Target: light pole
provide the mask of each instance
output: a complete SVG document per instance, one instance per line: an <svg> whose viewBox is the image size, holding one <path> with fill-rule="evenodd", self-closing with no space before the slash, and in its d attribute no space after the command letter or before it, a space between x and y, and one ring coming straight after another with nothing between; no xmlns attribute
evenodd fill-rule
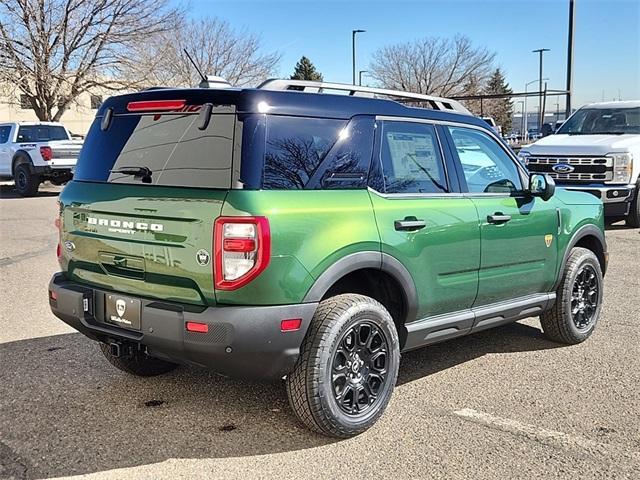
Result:
<svg viewBox="0 0 640 480"><path fill-rule="evenodd" d="M359 29L355 30L352 30L352 84L355 85L356 79L356 48L355 41L357 32L358 33L363 33L366 31L364 30Z"/></svg>
<svg viewBox="0 0 640 480"><path fill-rule="evenodd" d="M526 141L528 138L528 117L527 102L528 96L525 95L524 100L524 104L525 116L523 137ZM525 84L525 94L526 94L528 90L528 86L538 81L538 79L529 82ZM541 80L547 81L550 79L546 78L545 78Z"/></svg>
<svg viewBox="0 0 640 480"><path fill-rule="evenodd" d="M522 117L521 122L521 137L524 141L524 135L525 115L525 101L521 100L514 103L522 105L521 106L521 112ZM516 139L517 141L517 137L516 135Z"/></svg>
<svg viewBox="0 0 640 480"><path fill-rule="evenodd" d="M566 88L567 92L565 110L565 120L571 115L572 105L572 91L573 69L573 44L575 12L574 5L574 0L569 0L569 12L568 35L567 58L567 69Z"/></svg>
<svg viewBox="0 0 640 480"><path fill-rule="evenodd" d="M363 73L368 73L368 71L364 70L360 70L358 75L359 81L358 85L361 86L362 86L362 77Z"/></svg>
<svg viewBox="0 0 640 480"><path fill-rule="evenodd" d="M532 51L532 53L539 53L539 112L540 110L539 126L540 130L543 122L544 121L543 116L544 115L542 101L543 103L542 85L543 79L542 81L543 69L543 53L551 50L546 48L537 49Z"/></svg>

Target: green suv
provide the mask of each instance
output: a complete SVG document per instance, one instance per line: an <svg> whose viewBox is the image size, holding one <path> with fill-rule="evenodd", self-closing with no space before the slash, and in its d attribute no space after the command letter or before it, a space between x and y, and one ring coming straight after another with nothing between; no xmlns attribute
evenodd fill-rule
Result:
<svg viewBox="0 0 640 480"><path fill-rule="evenodd" d="M451 100L401 92L315 82L272 80L255 89L155 89L110 98L101 105L81 151L74 178L60 195L58 259L62 270L49 283L49 301L53 314L98 343L104 355L116 367L130 374L146 376L164 373L181 364L199 365L228 376L261 379L284 378L292 409L305 426L329 436L348 437L365 431L383 414L396 383L401 352L538 315L548 338L570 344L582 342L592 333L600 314L607 257L601 201L588 193L556 189L550 177L530 175L488 125Z"/></svg>

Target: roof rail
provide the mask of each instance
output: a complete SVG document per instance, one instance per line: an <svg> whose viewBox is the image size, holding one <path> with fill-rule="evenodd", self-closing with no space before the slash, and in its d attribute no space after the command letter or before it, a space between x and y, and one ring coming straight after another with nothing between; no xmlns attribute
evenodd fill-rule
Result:
<svg viewBox="0 0 640 480"><path fill-rule="evenodd" d="M368 87L337 83L300 80L278 79L268 79L257 87L259 89L285 91L299 91L311 93L331 93L331 91L348 92L348 96L367 97L371 98L386 97L403 103L412 102L422 102L427 103L429 107L435 110L448 111L472 115L462 104L455 100L427 95L402 91Z"/></svg>

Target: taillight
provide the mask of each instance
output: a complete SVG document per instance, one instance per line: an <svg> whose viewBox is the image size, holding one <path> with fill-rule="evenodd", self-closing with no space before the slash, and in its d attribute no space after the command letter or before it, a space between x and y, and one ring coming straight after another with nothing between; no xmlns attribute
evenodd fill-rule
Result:
<svg viewBox="0 0 640 480"><path fill-rule="evenodd" d="M149 101L135 101L127 103L127 110L131 112L146 112L167 111L178 110L185 106L186 100L151 100Z"/></svg>
<svg viewBox="0 0 640 480"><path fill-rule="evenodd" d="M215 288L222 290L232 290L242 287L259 275L268 265L270 257L270 232L268 220L264 217L218 217L214 225L214 246L215 258L213 266L214 270Z"/></svg>
<svg viewBox="0 0 640 480"><path fill-rule="evenodd" d="M51 147L47 146L41 146L40 148L40 152L41 156L44 161L50 161L52 158L52 151Z"/></svg>

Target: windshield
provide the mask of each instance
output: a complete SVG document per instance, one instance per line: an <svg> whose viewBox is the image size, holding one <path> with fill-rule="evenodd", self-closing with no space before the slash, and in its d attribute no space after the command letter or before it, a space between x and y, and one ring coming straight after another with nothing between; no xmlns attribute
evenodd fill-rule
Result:
<svg viewBox="0 0 640 480"><path fill-rule="evenodd" d="M640 134L640 107L634 107L630 108L587 108L579 110L564 123L557 133L560 134L579 135L600 134Z"/></svg>
<svg viewBox="0 0 640 480"><path fill-rule="evenodd" d="M70 140L64 127L52 125L24 125L19 127L17 138L17 142L38 142L62 140Z"/></svg>

